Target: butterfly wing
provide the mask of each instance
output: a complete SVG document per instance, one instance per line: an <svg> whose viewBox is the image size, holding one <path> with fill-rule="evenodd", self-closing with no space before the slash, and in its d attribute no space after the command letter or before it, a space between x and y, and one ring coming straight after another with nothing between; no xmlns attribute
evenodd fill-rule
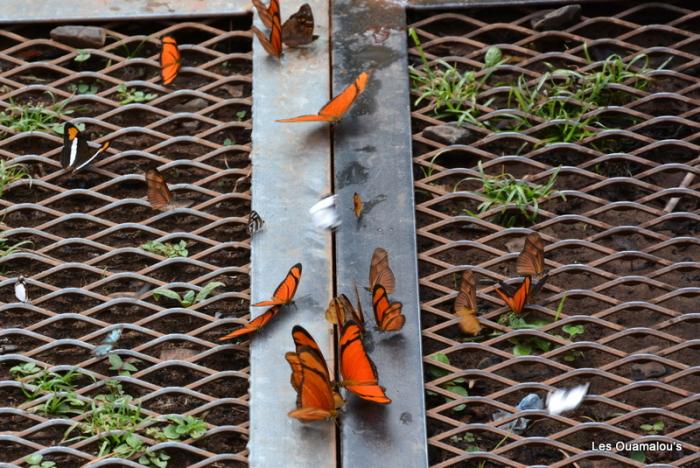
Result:
<svg viewBox="0 0 700 468"><path fill-rule="evenodd" d="M161 63L161 75L164 85L167 85L173 82L177 76L181 67L181 55L175 39L169 35L162 38L160 61Z"/></svg>
<svg viewBox="0 0 700 468"><path fill-rule="evenodd" d="M277 0L271 0L267 8L261 0L252 0L252 2L255 7L262 22L267 29L271 28L273 23L273 16L280 14L279 1Z"/></svg>
<svg viewBox="0 0 700 468"><path fill-rule="evenodd" d="M249 219L247 225L247 230L248 234L252 236L255 233L262 229L265 223L264 221L256 211L252 210L249 216Z"/></svg>
<svg viewBox="0 0 700 468"><path fill-rule="evenodd" d="M290 412L289 416L298 419L302 422L307 422L323 420L333 418L337 415L336 407L337 399L332 389L331 383L324 371L325 367L325 361L319 362L316 351L307 347L303 346L296 354L298 359L294 364L290 363L293 367L292 379L296 379L294 375L294 365L300 369L300 377L298 381L297 409Z"/></svg>
<svg viewBox="0 0 700 468"><path fill-rule="evenodd" d="M517 260L517 273L524 276L540 276L544 271L544 243L541 237L536 231L527 236L524 246Z"/></svg>
<svg viewBox="0 0 700 468"><path fill-rule="evenodd" d="M375 320L380 331L397 331L401 329L405 323L405 316L401 313L403 305L399 302L390 302L384 287L380 285L376 285L373 290L373 308L375 316Z"/></svg>
<svg viewBox="0 0 700 468"><path fill-rule="evenodd" d="M300 7L298 11L289 17L284 23L282 27L282 37L285 44L290 47L296 47L308 44L315 40L318 36L313 36L314 26L314 19L312 10L307 2Z"/></svg>
<svg viewBox="0 0 700 468"><path fill-rule="evenodd" d="M275 305L279 304L284 305L291 303L296 293L301 276L302 271L302 267L301 263L296 263L289 271L285 278L274 291L272 300L255 303L253 306L257 307Z"/></svg>
<svg viewBox="0 0 700 468"><path fill-rule="evenodd" d="M342 385L348 390L366 400L381 404L388 404L392 401L386 395L383 387L379 386L376 368L365 350L362 340L362 329L356 322L350 321L344 326L340 340L340 369L343 380Z"/></svg>
<svg viewBox="0 0 700 468"><path fill-rule="evenodd" d="M77 166L74 170L74 173L82 169L87 166L95 159L100 155L106 152L109 147L111 143L108 141L103 143L101 147L91 156L86 159ZM81 159L80 154L78 159Z"/></svg>
<svg viewBox="0 0 700 468"><path fill-rule="evenodd" d="M294 389L299 392L301 388L302 376L302 368L301 363L298 356L296 352L285 352L285 358L289 364L292 372L290 379L290 382Z"/></svg>
<svg viewBox="0 0 700 468"><path fill-rule="evenodd" d="M517 314L521 314L526 306L530 291L531 283L531 279L527 275L523 281L512 296L508 295L508 293L504 291L503 285L496 288L496 292L511 310L513 312Z"/></svg>
<svg viewBox="0 0 700 468"><path fill-rule="evenodd" d="M324 106L321 109L317 115L307 115L286 119L277 120L277 122L288 123L301 122L322 121L332 123L338 122L347 112L354 103L357 98L365 89L369 76L369 72L362 72L353 83L346 88L337 96Z"/></svg>
<svg viewBox="0 0 700 468"><path fill-rule="evenodd" d="M353 210L356 217L358 219L361 217L363 210L364 205L361 196L356 191L353 195Z"/></svg>
<svg viewBox="0 0 700 468"><path fill-rule="evenodd" d="M281 305L275 305L242 327L220 338L219 341L228 340L253 333L262 328L278 314L281 309Z"/></svg>
<svg viewBox="0 0 700 468"><path fill-rule="evenodd" d="M388 252L382 248L376 248L373 253L370 266L369 281L369 287L372 291L376 285L382 285L388 294L393 294L395 290L395 277L393 272L390 267L389 263Z"/></svg>
<svg viewBox="0 0 700 468"><path fill-rule="evenodd" d="M474 335L478 334L482 328L476 314L477 310L476 281L476 277L473 271L469 270L462 273L459 293L455 301L454 311L461 319L459 326L462 331L467 334Z"/></svg>
<svg viewBox="0 0 700 468"><path fill-rule="evenodd" d="M161 210L167 207L172 202L172 194L162 174L157 169L153 168L147 170L145 178L147 183L147 198L152 207L157 210Z"/></svg>
<svg viewBox="0 0 700 468"><path fill-rule="evenodd" d="M272 21L271 30L269 38L265 36L265 34L256 27L252 25L251 29L257 37L259 41L268 54L276 58L280 58L282 54L282 31L279 16L279 14L272 17Z"/></svg>
<svg viewBox="0 0 700 468"><path fill-rule="evenodd" d="M63 131L64 143L60 158L60 162L63 168L66 169L73 167L76 163L79 150L79 144L80 130L71 123L69 122L64 124Z"/></svg>

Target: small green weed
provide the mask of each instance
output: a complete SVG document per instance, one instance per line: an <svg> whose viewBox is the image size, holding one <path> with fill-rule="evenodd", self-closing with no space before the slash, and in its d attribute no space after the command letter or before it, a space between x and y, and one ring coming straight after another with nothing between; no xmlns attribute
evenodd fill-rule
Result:
<svg viewBox="0 0 700 468"><path fill-rule="evenodd" d="M452 436L449 440L453 443L458 444L461 446L466 446L465 451L470 452L478 452L483 450L478 444L477 436L470 432L466 432L465 434Z"/></svg>
<svg viewBox="0 0 700 468"><path fill-rule="evenodd" d="M132 372L136 372L138 369L132 364L123 360L119 355L112 353L108 355L108 360L110 364L110 370L117 371L119 376L130 376Z"/></svg>
<svg viewBox="0 0 700 468"><path fill-rule="evenodd" d="M68 86L69 91L75 94L82 95L90 95L97 94L100 89L98 85L93 83L79 83L77 84L72 84Z"/></svg>
<svg viewBox="0 0 700 468"><path fill-rule="evenodd" d="M33 363L24 363L10 369L10 373L14 378L22 383L22 392L29 402L48 394L52 395L40 405L32 407L30 411L46 415L60 415L81 414L86 403L75 394L75 380L83 375L75 369L62 373L46 371Z"/></svg>
<svg viewBox="0 0 700 468"><path fill-rule="evenodd" d="M74 57L74 61L79 63L84 62L90 59L91 55L92 54L88 51L81 49L77 51L77 55Z"/></svg>
<svg viewBox="0 0 700 468"><path fill-rule="evenodd" d="M4 193L6 186L16 181L26 178L31 179L24 166L0 159L0 198Z"/></svg>
<svg viewBox="0 0 700 468"><path fill-rule="evenodd" d="M461 377L440 385L441 387L460 396L468 396L467 384L466 378ZM449 372L437 366L428 366L427 373L433 378L440 378L449 374ZM437 353L430 355L431 359L444 364L450 364L448 356L442 353ZM467 407L464 403L451 408L451 411L458 412L462 411ZM438 394L427 390L428 395L435 396ZM445 401L449 402L453 400L445 396Z"/></svg>
<svg viewBox="0 0 700 468"><path fill-rule="evenodd" d="M150 101L159 96L154 93L147 93L143 91L131 88L127 88L126 84L122 83L117 87L117 97L121 105L125 105L133 103L141 103Z"/></svg>
<svg viewBox="0 0 700 468"><path fill-rule="evenodd" d="M169 440L184 440L190 438L197 439L201 437L206 433L207 427L205 422L198 418L188 415L183 416L174 414L166 417L170 423L162 429L150 428L147 430L147 434L152 436L157 439L166 441Z"/></svg>
<svg viewBox="0 0 700 468"><path fill-rule="evenodd" d="M206 285L197 293L193 290L188 291L182 296L175 291L165 288L159 288L153 291L155 300L158 300L162 296L178 301L183 308L189 307L194 304L204 301L216 288L224 286L224 283L218 282L211 282Z"/></svg>
<svg viewBox="0 0 700 468"><path fill-rule="evenodd" d="M655 435L663 432L666 424L662 421L657 421L650 424L644 424L640 425L640 429L649 435Z"/></svg>
<svg viewBox="0 0 700 468"><path fill-rule="evenodd" d="M56 468L56 463L52 461L43 461L43 455L37 453L30 455L25 458L25 462L28 464L29 468Z"/></svg>
<svg viewBox="0 0 700 468"><path fill-rule="evenodd" d="M66 101L48 105L41 103L33 103L17 104L10 100L10 105L0 113L0 125L7 127L18 133L25 132L41 131L41 132L62 134L63 123L61 121L60 117L72 114L74 110L66 109ZM8 135L3 133L0 137L4 138Z"/></svg>
<svg viewBox="0 0 700 468"><path fill-rule="evenodd" d="M187 257L188 255L187 244L185 240L181 240L177 243L173 243L167 242L163 243L156 241L150 241L140 246L143 250L170 258L179 257Z"/></svg>

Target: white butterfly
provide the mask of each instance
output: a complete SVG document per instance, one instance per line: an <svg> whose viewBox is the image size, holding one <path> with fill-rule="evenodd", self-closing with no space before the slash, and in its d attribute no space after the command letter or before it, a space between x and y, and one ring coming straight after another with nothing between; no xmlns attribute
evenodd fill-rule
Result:
<svg viewBox="0 0 700 468"><path fill-rule="evenodd" d="M314 205L309 210L309 212L312 216L313 222L317 227L325 229L333 229L338 227L341 223L336 207L336 195L332 195L323 199Z"/></svg>
<svg viewBox="0 0 700 468"><path fill-rule="evenodd" d="M580 405L587 393L590 384L585 384L569 389L558 389L548 394L547 399L547 410L552 415L558 415L564 412L576 409Z"/></svg>
<svg viewBox="0 0 700 468"><path fill-rule="evenodd" d="M15 283L14 290L15 288L15 295L18 301L25 303L29 303L31 302L28 298L26 290L26 285L25 280L23 276L19 276Z"/></svg>

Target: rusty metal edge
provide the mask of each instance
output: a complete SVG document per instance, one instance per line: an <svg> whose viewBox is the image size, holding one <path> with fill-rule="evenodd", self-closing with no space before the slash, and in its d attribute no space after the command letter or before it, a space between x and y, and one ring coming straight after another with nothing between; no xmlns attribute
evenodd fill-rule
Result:
<svg viewBox="0 0 700 468"><path fill-rule="evenodd" d="M336 126L334 134L334 159L335 191L340 200L342 224L336 235L336 291L353 297L354 281L360 289L366 321L365 344L378 369L380 384L384 385L392 403L386 406L369 403L349 394L341 426L341 466L385 466L424 467L428 465L418 282L411 139L411 125L404 7L400 4L367 0L335 0L332 7L333 39L333 91L335 96L361 72L372 68L372 75L365 91L349 114ZM391 299L402 302L407 323L399 333L379 333L372 316L371 297L363 288L367 286L370 260L375 247L383 247L389 252L391 265L397 280L397 288ZM359 192L365 203L365 211L358 221L354 215L352 200L354 192Z"/></svg>
<svg viewBox="0 0 700 468"><path fill-rule="evenodd" d="M269 299L289 268L300 261L304 267L294 306L286 306L272 322L251 339L250 421L249 462L252 467L263 468L277 466L305 468L315 466L331 467L336 465L336 425L332 420L303 425L286 414L295 408L296 394L290 383L290 369L283 354L294 349L290 331L295 324L300 324L312 334L322 349L332 369L334 352L332 329L325 320L324 311L332 295L333 265L331 234L314 226L308 211L331 186L330 131L327 124L276 124L276 119L315 112L327 102L330 93L329 32L328 0L289 0L282 3L282 17L286 18L306 1L311 4L316 22L316 32L320 37L306 48L286 49L280 62L269 57L257 40L253 41L252 207L265 221L264 229L254 235L251 242L251 302ZM266 308L252 308L251 316L261 314ZM255 25L265 30L256 15Z"/></svg>
<svg viewBox="0 0 700 468"><path fill-rule="evenodd" d="M0 16L0 24L9 24L49 22L86 21L106 21L132 19L134 20L153 19L197 18L248 13L252 7L250 0L167 0L157 1L135 0L76 0L64 2L53 0L4 0L2 4L2 12Z"/></svg>

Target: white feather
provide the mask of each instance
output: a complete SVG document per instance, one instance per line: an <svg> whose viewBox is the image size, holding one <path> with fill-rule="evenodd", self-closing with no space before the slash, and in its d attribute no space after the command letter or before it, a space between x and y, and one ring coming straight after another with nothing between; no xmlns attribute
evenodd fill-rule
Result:
<svg viewBox="0 0 700 468"><path fill-rule="evenodd" d="M554 415L558 415L564 412L576 409L582 402L587 393L590 384L585 384L569 389L558 389L550 393L547 397L547 409L550 414Z"/></svg>
<svg viewBox="0 0 700 468"><path fill-rule="evenodd" d="M315 225L320 228L327 229L333 229L339 226L341 223L336 207L336 196L332 195L323 199L314 205L309 210L309 212Z"/></svg>

